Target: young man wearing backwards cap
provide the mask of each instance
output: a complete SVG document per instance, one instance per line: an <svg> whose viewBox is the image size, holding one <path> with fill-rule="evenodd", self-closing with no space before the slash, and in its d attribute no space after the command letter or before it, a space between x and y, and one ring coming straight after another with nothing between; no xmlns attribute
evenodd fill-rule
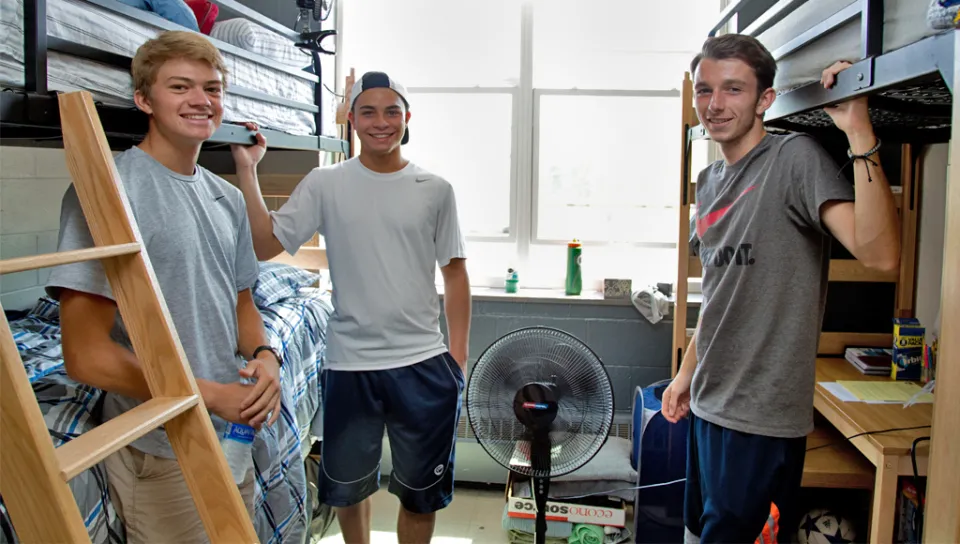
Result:
<svg viewBox="0 0 960 544"><path fill-rule="evenodd" d="M359 156L331 166L314 169L302 180L279 211L267 212L253 166L238 174L245 197L257 256L265 261L285 250L292 255L317 231L324 236L332 279L334 312L330 321L322 382L324 435L319 490L321 501L336 508L346 543L369 543L371 511L369 498L378 488L382 438L386 428L392 451L393 471L388 491L399 497L402 506L398 522L398 539L405 544L431 541L436 513L452 501L454 447L465 378L471 303L464 240L460 230L453 188L448 182L403 158L400 146L408 141L409 102L404 88L381 72L369 72L356 82L348 96L351 120L362 146ZM435 285L435 271L438 263L444 279L444 298L450 345L448 351L439 324L439 303Z"/></svg>

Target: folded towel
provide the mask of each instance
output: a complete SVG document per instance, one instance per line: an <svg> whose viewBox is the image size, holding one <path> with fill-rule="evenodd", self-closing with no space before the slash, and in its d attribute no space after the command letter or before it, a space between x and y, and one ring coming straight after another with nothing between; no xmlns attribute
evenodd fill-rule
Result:
<svg viewBox="0 0 960 544"><path fill-rule="evenodd" d="M509 544L535 544L536 541L535 534L513 529L508 532L508 540ZM547 544L567 544L567 539L547 536L545 540Z"/></svg>
<svg viewBox="0 0 960 544"><path fill-rule="evenodd" d="M571 535L568 540L569 544L604 544L605 540L604 530L598 526L585 524L575 524Z"/></svg>
<svg viewBox="0 0 960 544"><path fill-rule="evenodd" d="M605 535L605 544L620 544L629 541L633 533L627 528L622 528L607 526L603 528Z"/></svg>
<svg viewBox="0 0 960 544"><path fill-rule="evenodd" d="M637 310L653 324L655 324L662 320L669 312L670 303L669 298L653 286L649 286L644 289L636 291L632 294L632 301Z"/></svg>

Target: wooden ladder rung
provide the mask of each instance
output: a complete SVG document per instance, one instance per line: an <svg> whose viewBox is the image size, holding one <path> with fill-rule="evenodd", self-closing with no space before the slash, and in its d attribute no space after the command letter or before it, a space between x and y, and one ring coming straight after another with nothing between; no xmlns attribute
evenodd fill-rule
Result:
<svg viewBox="0 0 960 544"><path fill-rule="evenodd" d="M10 259L0 261L0 274L5 274L94 260L109 258L139 253L141 249L140 243L132 242L123 244L60 252Z"/></svg>
<svg viewBox="0 0 960 544"><path fill-rule="evenodd" d="M884 272L871 269L862 264L859 260L853 259L831 259L829 266L829 281L834 282L889 282L896 283L899 277L899 270L891 272Z"/></svg>
<svg viewBox="0 0 960 544"><path fill-rule="evenodd" d="M197 405L199 401L197 394L183 397L160 397L151 399L60 446L55 451L61 470L61 475L65 481L69 481L87 469L95 465L103 459L189 409Z"/></svg>

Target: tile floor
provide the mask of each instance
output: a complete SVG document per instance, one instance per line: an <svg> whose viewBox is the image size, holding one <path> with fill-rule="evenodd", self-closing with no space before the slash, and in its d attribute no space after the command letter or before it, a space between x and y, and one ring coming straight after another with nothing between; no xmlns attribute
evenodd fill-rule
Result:
<svg viewBox="0 0 960 544"><path fill-rule="evenodd" d="M502 516L504 505L504 492L493 488L476 489L459 487L450 506L438 513L436 527L432 544L503 544L507 542L506 534L502 527ZM396 525L399 503L395 496L387 492L384 485L373 497L373 506L371 544L397 544ZM314 540L312 544L343 544L343 538L335 520L322 539Z"/></svg>

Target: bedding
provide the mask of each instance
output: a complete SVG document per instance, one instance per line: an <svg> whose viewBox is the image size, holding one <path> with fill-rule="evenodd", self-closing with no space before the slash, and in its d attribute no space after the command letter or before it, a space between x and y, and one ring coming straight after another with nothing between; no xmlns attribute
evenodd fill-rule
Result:
<svg viewBox="0 0 960 544"><path fill-rule="evenodd" d="M260 309L270 344L279 351L285 362L281 370L282 392L281 414L276 424L257 433L253 452L256 480L254 525L262 543L301 542L307 532L308 510L306 476L303 462L311 444L310 430L320 416L320 393L319 376L325 344L327 321L332 311L329 295L321 289L304 288L297 293ZM101 392L71 380L65 373L60 346L59 305L53 300L43 296L31 311L9 320L17 347L38 400L54 444L59 445L96 426ZM96 543L124 543L124 529L110 501L106 472L101 463L69 482L92 541ZM0 499L0 542L18 542L4 507Z"/></svg>
<svg viewBox="0 0 960 544"><path fill-rule="evenodd" d="M81 0L46 0L48 35L113 53L132 57L140 45L159 33L161 29ZM51 50L48 54L48 86L51 90L63 92L87 90L98 100L106 104L133 107L132 78L127 70ZM314 104L314 82L229 53L222 52L229 74L229 83L263 93L307 104ZM317 129L314 115L310 112L230 94L229 84L224 99L224 121L231 123L254 121L262 127L296 135L314 135ZM24 87L23 48L23 0L0 0L0 85L18 88Z"/></svg>
<svg viewBox="0 0 960 544"><path fill-rule="evenodd" d="M790 55L778 61L778 69L774 84L775 90L784 91L814 81L818 81L823 70L838 60L856 61L861 59L861 29L858 17ZM883 53L895 50L942 31L930 26L927 21L929 4L927 0L884 0ZM759 35L758 39L772 52L835 13L860 0L809 0L774 26Z"/></svg>
<svg viewBox="0 0 960 544"><path fill-rule="evenodd" d="M249 51L253 52L290 67L301 69L312 65L312 59L309 53L297 47L289 40L259 25L248 19L240 18L235 18L216 22L210 34L214 38Z"/></svg>

